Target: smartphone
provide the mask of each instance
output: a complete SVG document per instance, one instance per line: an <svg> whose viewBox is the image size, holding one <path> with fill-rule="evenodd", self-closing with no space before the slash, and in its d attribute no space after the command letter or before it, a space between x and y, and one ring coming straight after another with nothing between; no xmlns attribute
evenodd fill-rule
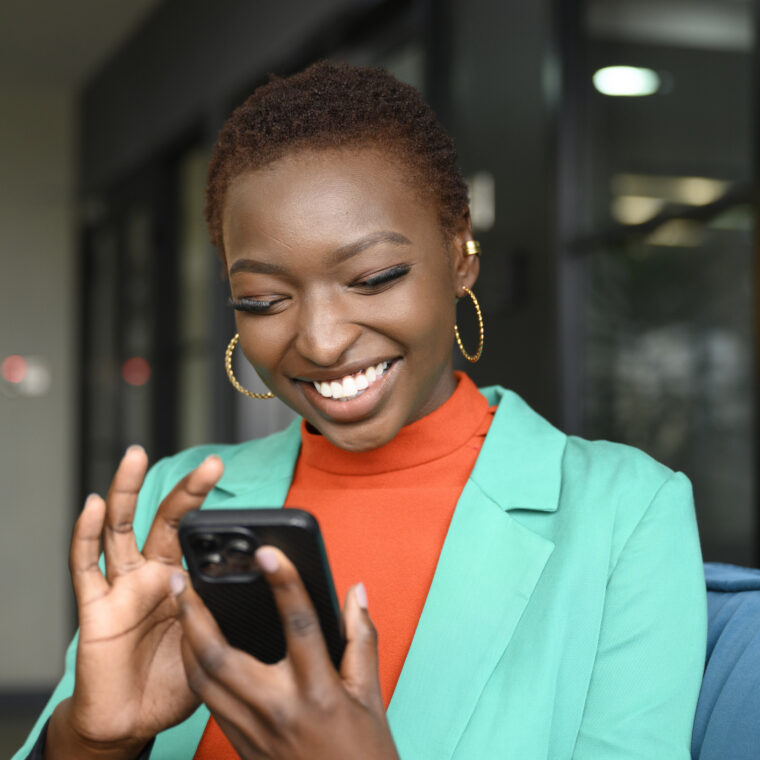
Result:
<svg viewBox="0 0 760 760"><path fill-rule="evenodd" d="M340 611L319 526L316 519L307 511L290 508L268 509L194 510L184 516L179 525L179 538L193 587L211 612L230 645L243 650L266 663L276 663L286 656L286 644L280 618L270 587L257 565L254 554L260 546L271 545L281 550L295 566L314 605L332 662L338 669L345 646Z"/></svg>

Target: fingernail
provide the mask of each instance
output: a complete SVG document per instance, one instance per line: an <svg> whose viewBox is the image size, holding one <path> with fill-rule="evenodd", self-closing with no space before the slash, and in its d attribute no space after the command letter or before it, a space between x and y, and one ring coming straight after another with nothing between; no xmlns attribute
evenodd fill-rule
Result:
<svg viewBox="0 0 760 760"><path fill-rule="evenodd" d="M359 605L362 609L367 610L368 608L368 602L366 589L363 583L361 582L355 586L355 593L357 601Z"/></svg>
<svg viewBox="0 0 760 760"><path fill-rule="evenodd" d="M185 590L186 582L184 574L179 572L175 572L170 577L170 585L171 593L175 596L179 595Z"/></svg>
<svg viewBox="0 0 760 760"><path fill-rule="evenodd" d="M88 494L84 502L84 507L87 507L89 504L93 499L93 498L97 497L97 494L93 492L93 493Z"/></svg>
<svg viewBox="0 0 760 760"><path fill-rule="evenodd" d="M211 454L205 458L201 464L201 465L205 465L210 462L214 461L220 464L222 464L222 460L219 456L215 454Z"/></svg>
<svg viewBox="0 0 760 760"><path fill-rule="evenodd" d="M131 444L126 450L125 454L127 454L135 452L143 452L144 450L142 446L138 444Z"/></svg>
<svg viewBox="0 0 760 760"><path fill-rule="evenodd" d="M273 573L279 568L279 560L275 551L265 547L258 550L255 555L259 566L267 573Z"/></svg>

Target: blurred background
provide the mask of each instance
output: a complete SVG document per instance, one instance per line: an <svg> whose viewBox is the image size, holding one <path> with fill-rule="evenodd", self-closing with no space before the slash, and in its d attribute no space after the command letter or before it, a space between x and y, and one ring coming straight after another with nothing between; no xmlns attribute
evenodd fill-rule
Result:
<svg viewBox="0 0 760 760"><path fill-rule="evenodd" d="M539 412L570 433L631 443L692 478L705 559L753 565L760 563L756 477L758 293L755 185L758 137L757 0L167 0L3 1L0 11L0 476L4 491L0 537L0 754L18 745L60 673L64 648L76 624L66 564L70 528L87 492L104 491L126 445L139 441L154 460L196 443L241 440L283 427L291 413L277 402L257 403L236 394L225 378L221 356L234 328L217 260L207 241L202 215L205 167L210 148L227 114L272 72L287 75L322 57L385 67L423 92L455 139L472 192L474 225L484 250L477 292L484 310L486 339L484 358L471 371L479 384L501 383L521 393ZM251 371L236 366L243 385L258 387Z"/></svg>

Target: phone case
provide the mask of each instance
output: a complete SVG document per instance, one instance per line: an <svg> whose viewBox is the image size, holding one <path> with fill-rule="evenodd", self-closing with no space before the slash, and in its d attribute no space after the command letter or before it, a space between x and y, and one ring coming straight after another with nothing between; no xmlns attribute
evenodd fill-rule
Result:
<svg viewBox="0 0 760 760"><path fill-rule="evenodd" d="M272 509L196 510L187 513L179 524L179 538L193 586L213 615L230 644L249 653L265 663L273 663L285 658L286 645L278 611L268 583L256 566L252 553L261 545L275 546L285 553L297 569L316 610L331 659L339 667L345 645L339 608L323 542L317 520L303 509Z"/></svg>

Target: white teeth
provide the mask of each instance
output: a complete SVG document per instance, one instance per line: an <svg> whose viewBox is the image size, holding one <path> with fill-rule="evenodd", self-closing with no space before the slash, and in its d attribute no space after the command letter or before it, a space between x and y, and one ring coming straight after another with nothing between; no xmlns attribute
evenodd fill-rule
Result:
<svg viewBox="0 0 760 760"><path fill-rule="evenodd" d="M313 381L314 388L325 398L344 399L352 398L364 391L379 378L383 376L390 366L390 362L386 361L370 367L363 371L358 372L352 375L348 375L341 379L325 382Z"/></svg>

